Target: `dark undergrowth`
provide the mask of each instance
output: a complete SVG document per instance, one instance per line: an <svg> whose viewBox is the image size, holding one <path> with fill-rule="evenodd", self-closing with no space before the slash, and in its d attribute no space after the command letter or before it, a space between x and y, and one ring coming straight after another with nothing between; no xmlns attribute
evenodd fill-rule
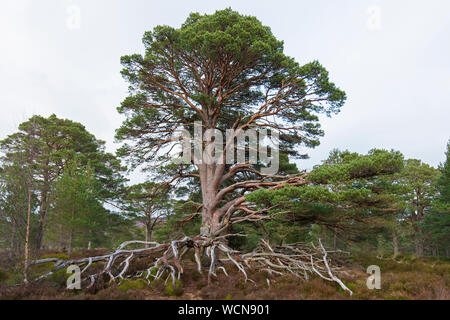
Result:
<svg viewBox="0 0 450 320"><path fill-rule="evenodd" d="M349 274L339 276L354 293L351 297L336 284L314 276L307 281L291 276L270 276L263 272L250 272L249 276L255 283L247 282L234 266L225 266L229 274L229 278L219 271L217 276L209 286L206 277L198 273L192 257L187 257L184 262L184 274L173 288L170 280L151 281L150 285L144 278L134 278L112 283L106 277L96 282L94 286L86 290L67 290L65 286L68 275L65 270L61 270L48 279L26 285L20 284L23 280L20 270L20 265L11 268L11 262L5 254L0 254L0 299L69 299L94 300L165 299L221 299L230 300L253 299L275 300L282 299L388 299L392 300L413 299L450 299L450 261L434 258L419 259L413 256L401 255L395 258L388 256L383 257L368 254L349 258L347 262ZM381 290L369 290L366 285L368 275L365 271L369 265L378 265L381 271ZM105 253L102 249L71 253L71 257L57 252L47 252L40 257L77 258ZM140 271L150 264L151 258L138 259L129 272ZM35 276L50 269L51 265L42 265L30 270L30 275ZM102 269L103 263L91 265L90 272L97 272Z"/></svg>

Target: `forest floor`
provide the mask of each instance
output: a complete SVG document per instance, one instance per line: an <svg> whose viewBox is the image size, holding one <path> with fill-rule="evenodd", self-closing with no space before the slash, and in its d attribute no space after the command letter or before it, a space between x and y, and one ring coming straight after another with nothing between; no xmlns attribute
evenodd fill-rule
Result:
<svg viewBox="0 0 450 320"><path fill-rule="evenodd" d="M256 283L246 282L236 268L228 266L228 277L221 273L208 285L207 280L197 272L195 262L189 257L184 260L184 274L174 290L170 285L165 285L164 281L154 282L149 285L142 279L125 280L120 283L108 284L99 283L88 290L67 290L65 286L67 275L63 269L49 279L26 285L16 285L22 281L21 273L13 270L5 252L0 252L0 300L9 299L70 299L107 300L142 299L146 300L173 299L199 300L204 299L221 299L230 300L253 299L273 300L284 299L294 300L353 299L387 299L392 300L415 299L429 299L450 300L450 259L427 258L419 259L413 256L384 257L380 258L375 255L367 255L348 258L346 264L349 275L339 275L345 284L355 293L351 296L342 290L337 283L324 280L318 277L313 276L307 281L290 276L270 277L270 288L267 282L268 275L261 272L250 272L249 277ZM369 276L365 271L369 265L378 265L381 271L381 289L368 290L366 283ZM104 253L101 249L73 253L70 258L96 255ZM49 252L41 257L58 256L62 258L68 258L65 254ZM149 261L139 261L138 269L148 265ZM45 267L41 267L36 273L43 272ZM99 269L101 265L93 267Z"/></svg>

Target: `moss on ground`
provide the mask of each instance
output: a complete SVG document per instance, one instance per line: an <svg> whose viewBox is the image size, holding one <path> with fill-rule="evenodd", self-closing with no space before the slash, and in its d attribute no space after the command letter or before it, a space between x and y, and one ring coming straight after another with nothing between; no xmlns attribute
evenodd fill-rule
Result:
<svg viewBox="0 0 450 320"><path fill-rule="evenodd" d="M174 287L172 281L169 281L166 286L165 289L165 293L170 296L180 296L182 295L184 291L182 282L180 280L176 280L175 282L175 286Z"/></svg>
<svg viewBox="0 0 450 320"><path fill-rule="evenodd" d="M7 272L2 270L1 268L0 270L0 283L5 282L6 282L6 281L9 277L8 273Z"/></svg>
<svg viewBox="0 0 450 320"><path fill-rule="evenodd" d="M123 279L118 286L118 289L125 292L131 289L140 290L142 290L148 288L148 283L143 279Z"/></svg>

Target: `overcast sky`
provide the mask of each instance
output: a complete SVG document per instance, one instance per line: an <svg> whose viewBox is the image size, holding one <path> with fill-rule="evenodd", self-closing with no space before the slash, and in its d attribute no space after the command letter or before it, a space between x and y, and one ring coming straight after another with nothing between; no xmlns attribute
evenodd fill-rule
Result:
<svg viewBox="0 0 450 320"><path fill-rule="evenodd" d="M285 41L285 52L303 64L317 59L329 70L331 80L347 93L348 99L340 114L321 121L325 134L319 147L309 151L311 159L298 162L300 169L308 169L326 158L331 149L338 148L364 153L373 147L399 150L408 158L418 158L434 166L443 161L446 143L450 136L450 1L356 1L244 0L234 1L72 0L0 0L0 139L17 130L17 125L34 114L47 116L52 114L80 122L98 138L107 141L107 149L112 152L117 148L113 138L115 129L119 127L123 119L115 109L127 94L127 85L120 75L120 56L144 51L141 41L143 32L161 24L179 27L190 12L211 13L218 9L229 7L244 14L254 15L271 28L276 37Z"/></svg>

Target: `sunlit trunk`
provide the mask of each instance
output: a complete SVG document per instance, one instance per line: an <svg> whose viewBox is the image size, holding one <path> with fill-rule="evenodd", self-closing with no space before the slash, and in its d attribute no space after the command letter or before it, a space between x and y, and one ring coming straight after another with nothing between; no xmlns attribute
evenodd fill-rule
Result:
<svg viewBox="0 0 450 320"><path fill-rule="evenodd" d="M147 242L151 242L152 240L152 233L153 229L151 225L148 222L146 225L146 236L145 241Z"/></svg>
<svg viewBox="0 0 450 320"><path fill-rule="evenodd" d="M39 209L39 216L38 223L35 246L36 250L38 251L41 249L43 240L44 231L44 227L48 205L48 197L49 189L48 184L49 176L48 171L44 171L44 186L41 192L41 197ZM48 162L45 164L48 165Z"/></svg>
<svg viewBox="0 0 450 320"><path fill-rule="evenodd" d="M223 228L223 224L220 222L219 213L216 209L216 211L210 211L206 209L204 209L202 213L202 222L200 230L201 235L209 237L215 234L221 229Z"/></svg>

